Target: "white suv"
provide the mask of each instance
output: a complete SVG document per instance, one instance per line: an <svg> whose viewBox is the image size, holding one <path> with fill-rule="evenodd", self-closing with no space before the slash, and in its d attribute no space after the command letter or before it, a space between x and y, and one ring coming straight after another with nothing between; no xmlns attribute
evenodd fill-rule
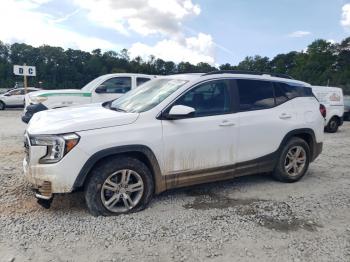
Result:
<svg viewBox="0 0 350 262"><path fill-rule="evenodd" d="M101 104L45 111L35 114L28 126L25 136L26 157L24 161L24 170L27 180L33 184L41 203L49 204L55 193L67 193L80 189L84 189L87 206L93 215L112 215L142 210L154 195L169 189L213 181L228 179L238 176L270 172L280 181L295 182L302 178L307 171L309 164L322 152L323 130L324 120L320 112L320 104L313 95L309 84L294 80L266 75L254 75L231 72L218 72L216 73L167 76L154 79L114 101Z"/></svg>

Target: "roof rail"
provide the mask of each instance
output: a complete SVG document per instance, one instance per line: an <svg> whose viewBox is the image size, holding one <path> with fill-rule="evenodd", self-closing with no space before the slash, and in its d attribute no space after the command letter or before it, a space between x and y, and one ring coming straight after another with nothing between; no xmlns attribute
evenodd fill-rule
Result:
<svg viewBox="0 0 350 262"><path fill-rule="evenodd" d="M271 75L269 76L276 77L290 79L295 79L291 76L286 74L278 73L262 73L264 74Z"/></svg>
<svg viewBox="0 0 350 262"><path fill-rule="evenodd" d="M253 71L237 70L221 70L217 71L213 71L208 73L203 74L202 76L212 75L219 74L239 74L256 75L269 75L273 77L276 77L290 79L294 79L290 76L285 74L276 73L260 72Z"/></svg>

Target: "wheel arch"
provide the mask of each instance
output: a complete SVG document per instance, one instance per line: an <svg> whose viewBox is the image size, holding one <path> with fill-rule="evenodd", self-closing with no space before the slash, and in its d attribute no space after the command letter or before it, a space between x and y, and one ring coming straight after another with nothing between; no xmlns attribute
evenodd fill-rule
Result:
<svg viewBox="0 0 350 262"><path fill-rule="evenodd" d="M332 119L336 119L340 125L342 117L341 113L343 113L338 110L340 109L330 109L329 112L327 110L327 120L329 120L326 123L327 126Z"/></svg>
<svg viewBox="0 0 350 262"><path fill-rule="evenodd" d="M143 162L150 170L153 176L154 185L156 194L166 190L166 186L165 185L165 181L162 176L158 161L153 152L149 147L142 145L131 145L125 146L114 147L102 150L92 155L86 162L79 173L74 183L73 188L75 190L83 187L85 183L89 177L91 171L95 166L104 161L110 158L121 156L127 156L135 158Z"/></svg>
<svg viewBox="0 0 350 262"><path fill-rule="evenodd" d="M312 162L315 158L315 156L316 152L315 152L317 141L316 143L316 138L315 134L313 130L309 128L301 128L303 129L298 129L291 131L285 135L285 136L282 141L278 150L280 152L281 152L283 148L292 137L297 137L303 139L309 145L310 151L311 160Z"/></svg>
<svg viewBox="0 0 350 262"><path fill-rule="evenodd" d="M341 117L339 115L335 115L331 117L330 120L334 118L335 119L337 120L339 125L341 124Z"/></svg>

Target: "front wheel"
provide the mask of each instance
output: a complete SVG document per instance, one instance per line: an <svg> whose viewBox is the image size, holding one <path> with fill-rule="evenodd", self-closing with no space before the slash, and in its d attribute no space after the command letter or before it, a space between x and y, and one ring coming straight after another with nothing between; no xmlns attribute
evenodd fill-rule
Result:
<svg viewBox="0 0 350 262"><path fill-rule="evenodd" d="M0 101L0 110L4 110L6 107L4 102Z"/></svg>
<svg viewBox="0 0 350 262"><path fill-rule="evenodd" d="M153 194L154 189L154 185L151 173L147 166L142 162L136 159L127 157L118 157L106 160L91 171L90 178L85 188L85 197L86 203L91 214L95 216L104 215L116 215L139 211L145 208L149 202Z"/></svg>
<svg viewBox="0 0 350 262"><path fill-rule="evenodd" d="M277 180L290 183L295 182L301 179L305 174L307 172L310 161L310 150L309 146L306 141L297 137L293 137L295 138L290 139L281 152L278 162L274 171L273 175Z"/></svg>
<svg viewBox="0 0 350 262"><path fill-rule="evenodd" d="M334 118L331 118L328 124L325 129L326 132L331 133L335 133L337 132L339 127L339 123L337 118L333 117Z"/></svg>

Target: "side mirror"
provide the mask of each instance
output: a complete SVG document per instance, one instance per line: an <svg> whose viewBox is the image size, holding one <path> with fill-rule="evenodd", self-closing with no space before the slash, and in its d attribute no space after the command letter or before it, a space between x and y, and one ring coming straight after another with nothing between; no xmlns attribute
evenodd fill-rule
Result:
<svg viewBox="0 0 350 262"><path fill-rule="evenodd" d="M173 106L167 115L166 118L172 120L185 118L190 116L194 114L195 110L194 108L182 105L176 105L174 106Z"/></svg>

